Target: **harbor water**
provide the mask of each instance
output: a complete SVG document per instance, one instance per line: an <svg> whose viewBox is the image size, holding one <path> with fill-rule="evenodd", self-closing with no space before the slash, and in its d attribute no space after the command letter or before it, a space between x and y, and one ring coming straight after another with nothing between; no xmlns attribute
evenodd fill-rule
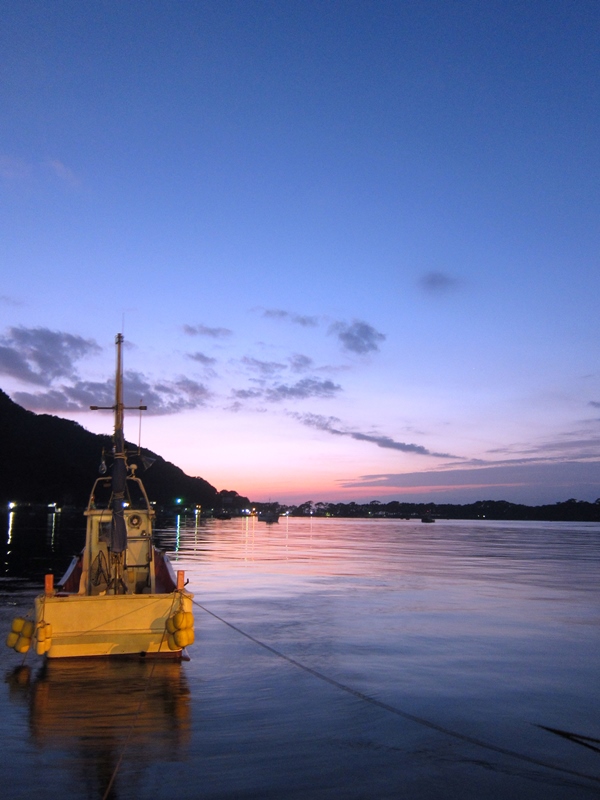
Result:
<svg viewBox="0 0 600 800"><path fill-rule="evenodd" d="M547 523L437 520L435 524L387 519L282 518L271 526L251 518L205 520L192 514L160 522L157 541L187 578L195 599L195 642L186 663L64 659L45 662L31 652L24 658L3 646L0 658L0 715L2 795L9 800L34 796L82 798L198 798L209 800L409 798L413 800L503 798L559 800L600 796L600 525L593 523ZM3 517L0 621L6 634L12 617L29 610L50 568L59 574L83 543L83 520L53 513L38 515L19 510Z"/></svg>

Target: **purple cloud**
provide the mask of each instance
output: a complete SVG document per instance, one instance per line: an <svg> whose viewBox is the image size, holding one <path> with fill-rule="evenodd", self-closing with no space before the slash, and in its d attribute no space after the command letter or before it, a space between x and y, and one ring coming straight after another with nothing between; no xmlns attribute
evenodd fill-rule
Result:
<svg viewBox="0 0 600 800"><path fill-rule="evenodd" d="M442 272L436 271L425 273L418 281L419 286L426 292L439 294L451 291L459 287L461 283L459 279Z"/></svg>
<svg viewBox="0 0 600 800"><path fill-rule="evenodd" d="M148 406L148 415L165 415L193 409L205 405L212 395L204 385L185 377L172 381L152 382L142 374L134 371L126 371L124 375L124 403L129 406L138 406L141 401ZM40 412L87 411L91 405L106 406L113 406L115 393L114 380L106 382L77 381L72 385L66 385L43 392L32 393L17 392L12 395L16 402L32 411Z"/></svg>
<svg viewBox="0 0 600 800"><path fill-rule="evenodd" d="M335 322L330 327L329 332L335 334L341 343L344 350L362 355L370 352L379 351L379 343L385 340L386 336L364 321L356 320L350 324L342 322Z"/></svg>
<svg viewBox="0 0 600 800"><path fill-rule="evenodd" d="M73 364L82 358L102 351L94 340L63 332L40 328L10 327L0 341L0 372L19 379L24 382L48 387L56 379L77 377Z"/></svg>
<svg viewBox="0 0 600 800"><path fill-rule="evenodd" d="M225 338L231 335L232 333L231 329L220 327L211 327L200 324L193 326L185 324L183 327L184 332L188 335L193 336L204 336L217 339L221 338Z"/></svg>
<svg viewBox="0 0 600 800"><path fill-rule="evenodd" d="M421 445L396 441L389 436L374 434L369 434L339 427L341 420L335 417L327 417L315 414L305 414L291 413L295 418L303 424L334 435L348 437L359 441L363 441L374 444L380 448L396 450L402 452L412 453L440 458L448 458L453 459L461 457L445 453L433 452Z"/></svg>
<svg viewBox="0 0 600 800"><path fill-rule="evenodd" d="M318 318L314 316L302 315L290 312L280 309L265 309L263 312L263 317L273 319L287 320L303 327L316 327L318 324Z"/></svg>

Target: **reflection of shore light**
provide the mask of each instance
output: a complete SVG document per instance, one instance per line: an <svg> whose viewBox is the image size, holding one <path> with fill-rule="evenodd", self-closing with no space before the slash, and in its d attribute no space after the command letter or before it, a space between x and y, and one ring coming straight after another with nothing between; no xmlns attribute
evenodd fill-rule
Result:
<svg viewBox="0 0 600 800"><path fill-rule="evenodd" d="M52 551L54 551L55 547L56 521L56 513L54 513L55 509L52 507L56 504L49 505L49 509L47 516L47 533L51 547Z"/></svg>

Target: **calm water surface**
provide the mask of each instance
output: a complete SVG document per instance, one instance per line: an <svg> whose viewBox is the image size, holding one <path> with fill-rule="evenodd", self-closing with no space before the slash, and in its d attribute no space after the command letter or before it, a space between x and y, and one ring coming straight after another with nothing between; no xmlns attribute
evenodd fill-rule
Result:
<svg viewBox="0 0 600 800"><path fill-rule="evenodd" d="M3 796L13 799L39 792L49 797L96 798L377 798L583 798L600 796L600 524L437 521L434 525L397 520L289 519L270 526L247 519L202 521L181 517L160 528L161 544L188 577L197 602L239 630L196 607L196 640L186 664L44 662L31 654L24 660L4 646L0 657ZM28 609L49 565L59 572L82 543L82 521L18 514L4 519L3 576L0 580L1 619L5 632L16 612ZM577 734L566 739L539 726ZM271 647L266 650L238 630Z"/></svg>

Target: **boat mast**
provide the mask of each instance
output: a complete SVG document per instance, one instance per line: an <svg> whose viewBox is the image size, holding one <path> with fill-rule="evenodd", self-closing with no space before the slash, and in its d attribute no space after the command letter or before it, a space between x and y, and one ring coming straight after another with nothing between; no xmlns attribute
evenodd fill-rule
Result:
<svg viewBox="0 0 600 800"><path fill-rule="evenodd" d="M123 393L123 372L122 347L124 339L123 335L118 333L115 340L116 348L116 369L115 392L115 403L114 408L115 412L114 435L115 455L120 454L125 455L124 434L124 416Z"/></svg>
<svg viewBox="0 0 600 800"><path fill-rule="evenodd" d="M124 412L125 408L123 400L123 365L122 350L124 338L120 332L115 338L116 350L115 403L112 407L89 406L93 410L105 409L114 411L113 462L111 480L111 503L112 517L109 549L111 554L111 578L108 588L117 594L127 589L122 577L124 559L123 554L127 548L127 530L124 513L124 509L127 475L127 464L124 431ZM139 411L146 410L146 406L138 406Z"/></svg>
<svg viewBox="0 0 600 800"><path fill-rule="evenodd" d="M124 435L123 374L122 349L124 336L119 333L116 337L116 355L115 402L114 409L115 413L114 432L114 460L112 474L112 509L111 552L115 554L121 554L127 549L127 532L124 515L124 508L127 472L127 466Z"/></svg>

